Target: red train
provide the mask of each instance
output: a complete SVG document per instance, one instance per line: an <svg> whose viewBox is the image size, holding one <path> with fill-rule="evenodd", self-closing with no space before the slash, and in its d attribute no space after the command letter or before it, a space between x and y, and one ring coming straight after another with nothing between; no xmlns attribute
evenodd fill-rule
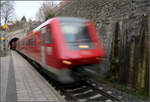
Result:
<svg viewBox="0 0 150 102"><path fill-rule="evenodd" d="M83 66L89 64L91 64L100 63L106 55L106 52L101 41L97 30L93 22L82 18L66 17L57 17L50 19L45 22L36 28L29 34L22 39L18 41L17 42L17 50L23 54L41 65L45 69L46 69L50 76L56 80L63 83L70 83L75 81L75 80L71 74L72 72L72 68L76 66Z"/></svg>

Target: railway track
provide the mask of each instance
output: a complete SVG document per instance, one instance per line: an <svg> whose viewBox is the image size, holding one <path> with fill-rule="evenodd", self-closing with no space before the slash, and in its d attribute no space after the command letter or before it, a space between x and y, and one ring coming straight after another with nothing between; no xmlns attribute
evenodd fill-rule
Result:
<svg viewBox="0 0 150 102"><path fill-rule="evenodd" d="M51 85L68 101L86 102L93 101L97 101L101 102L99 101L106 102L124 102L119 98L114 96L110 93L104 89L102 88L104 87L99 87L94 83L89 80L83 80L83 79L76 83L72 84L63 84L59 83L56 81L52 79L46 74L45 75L44 70L41 70L41 66L37 64L30 60L28 60L30 64L34 66L37 70Z"/></svg>
<svg viewBox="0 0 150 102"><path fill-rule="evenodd" d="M109 93L104 91L102 87L97 87L96 84L84 81L85 80L83 80L79 81L79 82L72 85L62 85L54 83L54 84L52 83L50 84L53 84L54 87L58 87L55 89L59 88L57 89L60 90L62 95L65 95L66 96L66 100L73 101L79 101L83 102L96 101L111 102L122 102L122 100L117 97L114 96Z"/></svg>

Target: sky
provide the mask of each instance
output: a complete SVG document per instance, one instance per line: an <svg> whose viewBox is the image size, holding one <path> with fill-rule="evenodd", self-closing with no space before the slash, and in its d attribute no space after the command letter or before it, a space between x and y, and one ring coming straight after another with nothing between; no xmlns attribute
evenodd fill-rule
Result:
<svg viewBox="0 0 150 102"><path fill-rule="evenodd" d="M14 7L15 9L15 16L16 14L15 20L17 18L19 21L24 15L28 21L30 19L35 20L36 18L36 13L40 7L43 1L42 0L40 1L15 1ZM55 1L53 0L54 2L58 4L60 1L60 0L59 1Z"/></svg>

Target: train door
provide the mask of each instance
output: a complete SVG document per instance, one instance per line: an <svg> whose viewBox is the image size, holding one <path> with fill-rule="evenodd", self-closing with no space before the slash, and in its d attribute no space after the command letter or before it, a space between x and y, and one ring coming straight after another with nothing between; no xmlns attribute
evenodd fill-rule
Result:
<svg viewBox="0 0 150 102"><path fill-rule="evenodd" d="M45 27L41 29L42 31L42 38L41 51L42 63L43 64L45 64L45 39L46 31L46 27Z"/></svg>
<svg viewBox="0 0 150 102"><path fill-rule="evenodd" d="M53 66L55 63L55 59L52 53L53 51L53 44L51 32L51 27L49 24L47 27L46 37L45 42L46 40L45 44L45 48L46 60L46 64L50 66Z"/></svg>

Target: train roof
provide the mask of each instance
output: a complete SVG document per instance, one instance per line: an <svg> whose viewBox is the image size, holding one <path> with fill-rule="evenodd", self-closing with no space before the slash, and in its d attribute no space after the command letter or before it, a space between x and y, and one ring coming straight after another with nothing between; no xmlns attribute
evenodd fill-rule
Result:
<svg viewBox="0 0 150 102"><path fill-rule="evenodd" d="M43 27L50 23L53 19L54 18L50 19L49 19L34 29L33 28L33 32L35 32L39 30Z"/></svg>
<svg viewBox="0 0 150 102"><path fill-rule="evenodd" d="M83 23L89 20L86 19L77 17L65 17L61 16L63 17L54 17L57 18L58 18L62 21L69 21L72 22L70 21ZM54 18L51 19L49 19L34 29L33 28L33 32L35 32L39 30L43 27L50 23Z"/></svg>
<svg viewBox="0 0 150 102"><path fill-rule="evenodd" d="M88 19L77 17L65 17L61 16L63 17L58 17L60 20L66 22L64 21L70 22L74 22L79 23L77 22L84 23L87 21L88 21Z"/></svg>

